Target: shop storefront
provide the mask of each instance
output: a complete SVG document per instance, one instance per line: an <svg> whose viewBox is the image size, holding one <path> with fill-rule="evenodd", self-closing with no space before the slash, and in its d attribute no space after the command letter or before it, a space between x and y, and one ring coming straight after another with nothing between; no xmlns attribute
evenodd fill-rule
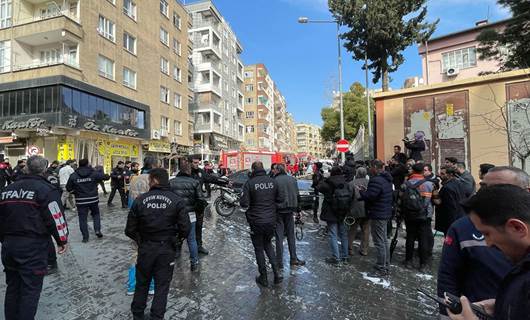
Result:
<svg viewBox="0 0 530 320"><path fill-rule="evenodd" d="M0 85L0 153L14 162L18 159L37 154L44 155L49 161L88 158L93 165L103 165L107 172L120 160L138 161L141 157L141 145L149 136L148 120L149 108L145 105L65 77L50 77L34 80Z"/></svg>

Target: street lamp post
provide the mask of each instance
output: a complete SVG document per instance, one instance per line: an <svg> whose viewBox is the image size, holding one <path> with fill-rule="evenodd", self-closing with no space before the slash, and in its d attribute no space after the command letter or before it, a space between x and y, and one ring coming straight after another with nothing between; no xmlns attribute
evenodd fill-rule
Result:
<svg viewBox="0 0 530 320"><path fill-rule="evenodd" d="M342 60L340 34L340 25L338 21L332 20L311 20L306 17L299 17L298 22L302 24L315 23L332 23L336 24L337 28L338 57L339 82L339 88L340 110L340 129L341 139L345 139L344 118L343 93L342 88L343 87L342 80ZM342 161L345 164L345 153L341 153Z"/></svg>

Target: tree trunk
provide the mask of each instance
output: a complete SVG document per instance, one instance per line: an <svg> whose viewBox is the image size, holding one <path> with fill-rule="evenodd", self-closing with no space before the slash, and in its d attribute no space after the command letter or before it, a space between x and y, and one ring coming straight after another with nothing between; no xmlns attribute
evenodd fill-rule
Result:
<svg viewBox="0 0 530 320"><path fill-rule="evenodd" d="M382 68L382 91L384 92L388 91L389 87L389 76L388 71L385 67L383 70Z"/></svg>

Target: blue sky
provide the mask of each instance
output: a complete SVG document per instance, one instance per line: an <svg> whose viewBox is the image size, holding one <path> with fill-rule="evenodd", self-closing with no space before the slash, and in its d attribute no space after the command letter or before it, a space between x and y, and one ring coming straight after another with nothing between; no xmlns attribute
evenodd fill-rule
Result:
<svg viewBox="0 0 530 320"><path fill-rule="evenodd" d="M337 88L338 71L337 62L337 48L334 25L318 24L301 25L297 23L298 16L307 16L314 19L331 19L327 6L327 0L214 0L215 4L230 24L243 45L244 51L242 57L244 64L264 63L286 98L288 109L294 116L296 121L321 124L320 111L322 107L329 105L331 98L331 91ZM441 18L435 36L473 27L475 22L487 17L489 5L489 21L496 21L510 16L509 11L498 6L495 0L428 0L428 21ZM421 75L421 64L415 45L405 51L405 62L397 72L391 74L392 79L391 88L401 88L405 79L411 76ZM343 48L344 70L344 90L355 81L365 82L364 73L361 69L362 63L353 61L350 54ZM371 87L381 87L370 83Z"/></svg>

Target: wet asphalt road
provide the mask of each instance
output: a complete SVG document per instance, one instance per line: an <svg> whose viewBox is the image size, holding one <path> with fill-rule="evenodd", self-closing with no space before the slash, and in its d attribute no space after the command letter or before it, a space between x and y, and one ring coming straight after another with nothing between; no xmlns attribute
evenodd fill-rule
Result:
<svg viewBox="0 0 530 320"><path fill-rule="evenodd" d="M415 291L418 286L435 293L437 259L440 254L441 238L436 238L434 267L427 275L402 268L400 264L404 257L404 240L401 236L392 264L390 276L383 279L369 277L375 257L372 243L368 257L354 256L349 265L329 266L323 261L329 254L328 244L316 225L306 215L305 238L297 243L299 257L307 261L307 266L289 270L288 263L289 256L285 256L284 282L280 285L266 289L259 289L254 281L257 268L244 214L239 212L228 218L224 218L207 209L205 228L205 245L210 251L210 255L202 258L199 272L190 274L187 248L184 244L183 256L177 262L169 297L166 319L407 319L416 320L437 318L436 306ZM128 211L115 207L109 210L103 200L101 206L104 239L96 239L94 235L88 244L81 243L81 237L75 212L68 212L70 231L70 251L59 259L60 272L46 277L36 319L48 320L93 319L131 319L129 310L132 297L126 295L127 270L130 263L130 242L123 232ZM0 273L0 295L3 299L5 292L5 276ZM3 304L0 308L0 319L4 319Z"/></svg>

